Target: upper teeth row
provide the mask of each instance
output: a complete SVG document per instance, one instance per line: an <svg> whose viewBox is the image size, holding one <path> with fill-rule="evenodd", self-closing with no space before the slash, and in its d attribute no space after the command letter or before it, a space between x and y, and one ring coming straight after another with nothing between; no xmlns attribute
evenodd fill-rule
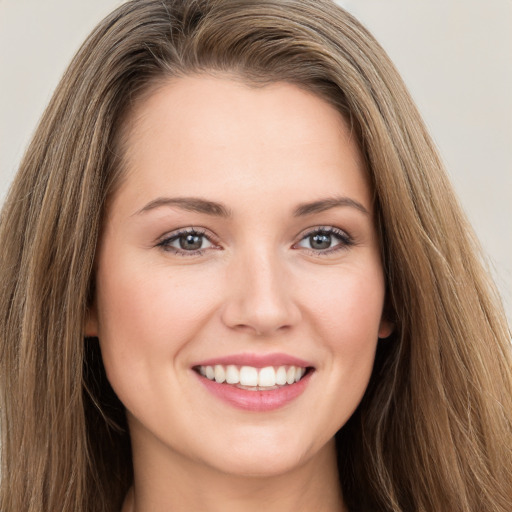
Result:
<svg viewBox="0 0 512 512"><path fill-rule="evenodd" d="M213 366L199 366L199 372L208 379L219 383L238 384L245 386L259 386L270 387L278 385L292 384L299 381L306 372L306 368L291 366L286 366L257 368L249 366L238 367L234 365L217 365Z"/></svg>

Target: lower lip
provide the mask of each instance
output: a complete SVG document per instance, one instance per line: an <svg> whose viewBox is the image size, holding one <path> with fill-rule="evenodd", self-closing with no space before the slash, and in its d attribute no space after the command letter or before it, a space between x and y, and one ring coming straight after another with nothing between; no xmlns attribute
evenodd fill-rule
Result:
<svg viewBox="0 0 512 512"><path fill-rule="evenodd" d="M197 373L196 374L200 381L208 391L230 405L243 410L258 412L265 412L275 410L285 406L301 395L306 388L313 372L310 371L299 381L293 384L280 387L281 388L265 391L252 391L239 388L233 385L226 384L222 384L210 380Z"/></svg>

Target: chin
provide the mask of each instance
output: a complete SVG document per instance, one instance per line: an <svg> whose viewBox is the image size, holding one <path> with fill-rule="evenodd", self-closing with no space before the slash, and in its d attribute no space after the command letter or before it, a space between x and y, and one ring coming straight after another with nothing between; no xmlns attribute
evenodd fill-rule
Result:
<svg viewBox="0 0 512 512"><path fill-rule="evenodd" d="M268 435L261 435L258 440L253 438L250 443L242 440L237 443L230 443L228 453L224 447L221 451L223 456L216 454L212 457L213 466L223 473L245 477L252 477L259 478L274 477L292 472L304 466L306 462L314 456L323 452L327 454L330 450L334 450L334 440L324 445L304 442L297 436L292 435L288 432L286 438L278 437L270 440Z"/></svg>
<svg viewBox="0 0 512 512"><path fill-rule="evenodd" d="M264 478L275 477L292 472L303 464L304 461L302 457L293 456L292 454L275 453L266 455L261 453L253 456L233 457L226 457L221 463L216 465L220 472L234 476L256 478Z"/></svg>

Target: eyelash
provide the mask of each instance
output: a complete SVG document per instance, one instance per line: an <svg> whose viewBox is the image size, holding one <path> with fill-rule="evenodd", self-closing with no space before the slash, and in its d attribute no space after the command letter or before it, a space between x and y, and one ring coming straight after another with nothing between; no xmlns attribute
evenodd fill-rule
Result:
<svg viewBox="0 0 512 512"><path fill-rule="evenodd" d="M317 256L325 256L339 251L346 250L355 244L351 236L342 230L331 226L320 226L308 230L300 235L300 240L291 247L294 249L302 248L299 244L308 238L320 234L337 238L340 242L332 247L322 250L317 250L310 248L302 247L307 253ZM182 229L163 239L155 245L166 252L170 252L176 255L186 257L195 256L199 256L212 247L208 247L194 250L189 250L179 249L170 245L172 243L187 235L192 235L206 239L216 249L220 248L212 235L207 233L204 228L196 228L192 227L190 228Z"/></svg>
<svg viewBox="0 0 512 512"><path fill-rule="evenodd" d="M207 235L205 229L192 227L184 229L178 231L160 241L156 246L159 247L163 250L179 256L200 256L210 247L194 250L189 250L179 249L170 245L171 243L176 241L185 236L190 235L206 238L213 246L217 245L212 235Z"/></svg>
<svg viewBox="0 0 512 512"><path fill-rule="evenodd" d="M356 244L355 243L352 237L346 232L338 228L331 226L319 226L308 230L308 231L301 234L299 242L292 247L297 248L301 242L315 235L322 234L338 239L339 243L333 246L323 250L316 250L309 248L301 247L309 253L316 256L326 256L336 252L346 250Z"/></svg>

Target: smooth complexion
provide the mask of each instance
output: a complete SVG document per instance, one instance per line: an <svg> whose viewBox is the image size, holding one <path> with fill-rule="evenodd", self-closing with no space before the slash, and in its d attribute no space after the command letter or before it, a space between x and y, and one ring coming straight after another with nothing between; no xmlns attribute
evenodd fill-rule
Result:
<svg viewBox="0 0 512 512"><path fill-rule="evenodd" d="M126 124L126 175L110 206L97 258L97 295L87 323L87 335L98 335L108 378L126 408L133 448L135 481L124 510L145 511L234 511L343 510L337 475L333 437L356 409L369 382L378 338L388 336L392 328L382 317L385 287L372 206L372 196L357 144L339 113L324 100L291 84L279 83L257 88L227 77L196 76L170 80L137 105ZM296 359L309 369L296 396L268 407L241 406L212 391L209 386L233 386L201 375L208 362L267 367ZM283 393L281 387L237 390L233 392L258 404L258 393Z"/></svg>

